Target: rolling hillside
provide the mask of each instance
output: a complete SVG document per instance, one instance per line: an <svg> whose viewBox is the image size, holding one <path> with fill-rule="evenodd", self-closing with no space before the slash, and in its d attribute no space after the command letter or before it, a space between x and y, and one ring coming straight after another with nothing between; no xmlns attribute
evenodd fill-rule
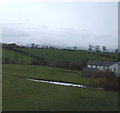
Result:
<svg viewBox="0 0 120 113"><path fill-rule="evenodd" d="M2 51L2 61L3 63L8 62L8 64L11 63L15 64L13 63L27 64L31 64L34 59L29 56L23 54L17 53L19 52L11 51L13 50L3 48Z"/></svg>
<svg viewBox="0 0 120 113"><path fill-rule="evenodd" d="M3 48L2 53L2 62L6 64L24 64L41 65L52 66L64 68L70 69L81 70L86 66L86 61L89 60L104 60L113 61L117 61L117 54L109 53L94 53L92 52L90 53L86 51L78 51L62 50L44 49L26 48L19 48L9 49Z"/></svg>
<svg viewBox="0 0 120 113"><path fill-rule="evenodd" d="M60 50L44 49L39 49L23 48L15 48L18 50L23 51L30 54L41 57L42 58L43 58L51 64L60 64L64 62L81 62L89 59L96 60L104 60L102 59L106 60L115 61L117 60L117 56L116 54L108 53L89 53L85 51L76 51Z"/></svg>

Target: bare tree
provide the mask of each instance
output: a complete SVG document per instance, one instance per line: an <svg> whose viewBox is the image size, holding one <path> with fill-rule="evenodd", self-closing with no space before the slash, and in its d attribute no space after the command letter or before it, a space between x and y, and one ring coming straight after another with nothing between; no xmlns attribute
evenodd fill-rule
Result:
<svg viewBox="0 0 120 113"><path fill-rule="evenodd" d="M45 48L46 49L50 48L46 45Z"/></svg>
<svg viewBox="0 0 120 113"><path fill-rule="evenodd" d="M116 50L115 48L115 53L118 53L119 51L118 47Z"/></svg>
<svg viewBox="0 0 120 113"><path fill-rule="evenodd" d="M98 45L99 46L95 46L95 48L96 52L100 52L100 46Z"/></svg>
<svg viewBox="0 0 120 113"><path fill-rule="evenodd" d="M50 46L49 49L56 49L56 47L54 46Z"/></svg>
<svg viewBox="0 0 120 113"><path fill-rule="evenodd" d="M77 50L77 46L73 46L73 49L76 50Z"/></svg>
<svg viewBox="0 0 120 113"><path fill-rule="evenodd" d="M31 48L34 48L35 46L35 44L33 42L31 45Z"/></svg>
<svg viewBox="0 0 120 113"><path fill-rule="evenodd" d="M93 45L91 44L89 44L89 49L88 47L89 51L90 53L93 49Z"/></svg>
<svg viewBox="0 0 120 113"><path fill-rule="evenodd" d="M38 45L35 45L35 48L38 48Z"/></svg>
<svg viewBox="0 0 120 113"><path fill-rule="evenodd" d="M105 45L104 47L103 45L103 52L105 52L107 50Z"/></svg>

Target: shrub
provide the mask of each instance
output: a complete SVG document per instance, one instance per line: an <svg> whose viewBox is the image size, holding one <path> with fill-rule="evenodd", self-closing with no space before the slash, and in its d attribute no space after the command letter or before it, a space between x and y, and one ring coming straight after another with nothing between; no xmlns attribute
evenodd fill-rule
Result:
<svg viewBox="0 0 120 113"><path fill-rule="evenodd" d="M20 64L24 64L24 62L22 61L20 61Z"/></svg>
<svg viewBox="0 0 120 113"><path fill-rule="evenodd" d="M32 64L35 65L49 65L48 62L42 59L36 59L32 61Z"/></svg>
<svg viewBox="0 0 120 113"><path fill-rule="evenodd" d="M13 59L12 64L16 64L15 59L14 61Z"/></svg>
<svg viewBox="0 0 120 113"><path fill-rule="evenodd" d="M60 67L63 68L77 70L82 70L85 66L86 68L87 60L86 60L82 62L67 62L69 61L63 62L61 63Z"/></svg>
<svg viewBox="0 0 120 113"><path fill-rule="evenodd" d="M67 62L62 62L60 66L63 68L68 68L69 70L70 62L65 61Z"/></svg>
<svg viewBox="0 0 120 113"><path fill-rule="evenodd" d="M9 64L10 63L10 59L9 58L5 58L5 64Z"/></svg>
<svg viewBox="0 0 120 113"><path fill-rule="evenodd" d="M105 71L100 71L96 73L96 75L95 73L93 77L95 82L95 83L107 90L118 90L118 76L117 78L113 72Z"/></svg>

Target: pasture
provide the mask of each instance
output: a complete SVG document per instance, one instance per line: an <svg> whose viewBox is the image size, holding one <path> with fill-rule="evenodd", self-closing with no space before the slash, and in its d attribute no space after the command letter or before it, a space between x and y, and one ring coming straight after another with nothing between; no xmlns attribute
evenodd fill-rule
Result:
<svg viewBox="0 0 120 113"><path fill-rule="evenodd" d="M9 49L2 48L2 59L3 63L6 62L8 62L8 64L11 63L9 64L13 63L12 64L16 63L23 64L31 64L34 59L26 55L13 51Z"/></svg>
<svg viewBox="0 0 120 113"><path fill-rule="evenodd" d="M33 55L38 56L42 58L51 64L59 64L59 65L63 63L64 62L72 62L76 63L85 61L86 60L101 60L116 61L118 59L118 55L117 54L109 53L105 53L93 52L89 53L85 51L76 51L60 50L44 49L27 48L26 48L17 48L15 49L20 50Z"/></svg>
<svg viewBox="0 0 120 113"><path fill-rule="evenodd" d="M15 65L9 64L3 64L2 70L3 80L3 93L3 101L3 111L117 111L118 109L118 94L117 92L96 90L86 89L67 86L61 86L44 83L38 83L33 81L29 81L25 79L32 77L41 79L56 80L65 81L83 84L88 85L94 84L94 81L90 78L82 78L81 75L81 71L70 70L51 67L43 66L24 65L20 65L14 64Z"/></svg>

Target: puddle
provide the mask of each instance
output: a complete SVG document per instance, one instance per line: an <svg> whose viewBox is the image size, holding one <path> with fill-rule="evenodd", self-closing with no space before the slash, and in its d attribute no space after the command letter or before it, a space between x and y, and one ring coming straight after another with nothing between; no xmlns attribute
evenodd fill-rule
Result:
<svg viewBox="0 0 120 113"><path fill-rule="evenodd" d="M28 80L37 82L41 82L53 84L67 86L77 87L84 88L93 89L100 90L104 90L104 88L98 88L87 86L76 84L70 83L66 83L53 81L42 80L32 79L26 79Z"/></svg>

